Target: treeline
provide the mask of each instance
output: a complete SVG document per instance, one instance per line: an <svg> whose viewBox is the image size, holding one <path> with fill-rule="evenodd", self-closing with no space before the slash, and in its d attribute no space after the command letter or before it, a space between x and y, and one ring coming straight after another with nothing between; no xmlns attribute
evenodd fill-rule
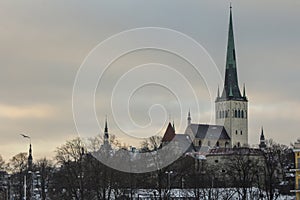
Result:
<svg viewBox="0 0 300 200"><path fill-rule="evenodd" d="M263 198L271 200L277 199L280 194L287 193L293 188L293 177L289 177L289 169L293 168L294 158L292 148L269 141L268 147L257 156L253 156L250 152L238 151L234 154L218 162L201 159L195 157L183 155L169 166L147 173L131 173L118 171L107 166L94 157L90 152L97 152L102 146L102 142L101 138L94 138L84 142L79 137L68 142L57 148L55 158L51 161L45 158L34 162L33 171L36 180L33 187L43 200L52 199L56 199L67 200L71 199L84 200L98 200L115 198L118 199L130 199L135 196L139 189L145 189L157 199L163 199L167 197L171 189L184 189L188 192L187 196L192 196L197 199L230 199L234 197L242 200L251 199L259 199ZM24 176L28 173L27 168L27 153L20 153L12 158L6 163L0 158L0 168L10 172L9 183L11 195L14 195L16 199L23 199L24 193ZM153 151L160 147L159 138L152 138L143 142L143 151ZM114 152L114 156L123 156L125 147L121 147L119 142L112 137L110 142L119 147Z"/></svg>

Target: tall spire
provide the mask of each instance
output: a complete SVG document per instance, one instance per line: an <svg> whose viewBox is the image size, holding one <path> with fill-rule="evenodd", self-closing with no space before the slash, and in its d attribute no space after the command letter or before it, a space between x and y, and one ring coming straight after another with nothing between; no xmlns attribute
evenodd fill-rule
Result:
<svg viewBox="0 0 300 200"><path fill-rule="evenodd" d="M230 5L229 27L228 32L227 50L226 63L226 69L225 76L224 89L221 98L224 99L235 99L242 100L243 98L240 91L238 83L237 68L236 54L235 50L234 35L233 27L232 12L232 7L230 3ZM229 94L232 93L231 95Z"/></svg>
<svg viewBox="0 0 300 200"><path fill-rule="evenodd" d="M191 118L190 111L189 109L187 121L188 123L188 127L191 123Z"/></svg>

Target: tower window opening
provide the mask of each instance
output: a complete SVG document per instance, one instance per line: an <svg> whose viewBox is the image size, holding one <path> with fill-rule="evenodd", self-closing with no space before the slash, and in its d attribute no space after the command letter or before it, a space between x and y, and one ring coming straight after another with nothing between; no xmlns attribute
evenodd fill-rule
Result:
<svg viewBox="0 0 300 200"><path fill-rule="evenodd" d="M237 114L238 116L237 111L236 109L234 112L235 113L234 117L237 118Z"/></svg>
<svg viewBox="0 0 300 200"><path fill-rule="evenodd" d="M236 129L236 134L237 136L238 132Z"/></svg>
<svg viewBox="0 0 300 200"><path fill-rule="evenodd" d="M198 144L201 148L202 144L202 142L203 141L199 140Z"/></svg>
<svg viewBox="0 0 300 200"><path fill-rule="evenodd" d="M241 116L240 110L238 110L238 118L242 117Z"/></svg>
<svg viewBox="0 0 300 200"><path fill-rule="evenodd" d="M225 117L228 118L228 111L225 111Z"/></svg>
<svg viewBox="0 0 300 200"><path fill-rule="evenodd" d="M240 134L242 135L243 134L241 129Z"/></svg>
<svg viewBox="0 0 300 200"><path fill-rule="evenodd" d="M241 118L244 118L244 111L242 109L241 114Z"/></svg>
<svg viewBox="0 0 300 200"><path fill-rule="evenodd" d="M209 140L208 142L208 146L211 146L211 142Z"/></svg>
<svg viewBox="0 0 300 200"><path fill-rule="evenodd" d="M217 141L216 146L219 147L219 141Z"/></svg>

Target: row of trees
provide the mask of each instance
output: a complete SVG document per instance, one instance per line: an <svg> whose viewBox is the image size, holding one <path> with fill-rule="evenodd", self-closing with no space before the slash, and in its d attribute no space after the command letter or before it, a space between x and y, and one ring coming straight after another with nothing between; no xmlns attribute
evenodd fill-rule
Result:
<svg viewBox="0 0 300 200"><path fill-rule="evenodd" d="M286 183L292 184L286 175L289 168L293 168L293 154L291 149L286 146L269 141L268 147L258 155L245 151L237 151L228 157L224 157L217 162L213 159L202 160L191 156L182 156L170 165L152 172L139 174L122 172L111 168L96 159L90 152L95 152L101 148L102 140L98 137L89 140L83 143L81 139L77 138L69 141L57 148L55 159L51 161L45 158L36 161L34 165L34 171L39 173L37 188L43 200L50 199L71 199L82 200L119 198L124 200L124 197L130 198L134 196L138 189L147 189L147 192L152 194L153 198L162 199L166 198L169 193L169 188L184 188L187 196L191 195L199 199L231 199L233 196L241 200L265 198L271 200L278 198L279 192L283 185L285 189L289 187ZM7 164L0 156L0 169L9 171L11 175L10 180L10 185L15 196L22 200L23 190L24 176L27 172L27 157L26 153L21 153L13 157ZM143 141L143 151L153 151L160 147L159 138L153 138ZM113 156L124 156L124 148L120 147L120 143L112 136L110 143L119 146Z"/></svg>

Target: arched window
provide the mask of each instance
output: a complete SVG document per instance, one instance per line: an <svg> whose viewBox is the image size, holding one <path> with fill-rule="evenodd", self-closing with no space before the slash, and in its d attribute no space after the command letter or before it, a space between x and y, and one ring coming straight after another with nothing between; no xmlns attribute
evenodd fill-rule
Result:
<svg viewBox="0 0 300 200"><path fill-rule="evenodd" d="M233 111L235 112L235 118L237 118L237 110Z"/></svg>
<svg viewBox="0 0 300 200"><path fill-rule="evenodd" d="M203 141L199 140L198 144L201 148L202 144L202 142Z"/></svg>
<svg viewBox="0 0 300 200"><path fill-rule="evenodd" d="M217 141L216 146L219 147L219 141Z"/></svg>
<svg viewBox="0 0 300 200"><path fill-rule="evenodd" d="M238 132L236 129L236 134L237 136Z"/></svg>
<svg viewBox="0 0 300 200"><path fill-rule="evenodd" d="M238 141L237 146L240 147L240 142L239 143Z"/></svg>
<svg viewBox="0 0 300 200"><path fill-rule="evenodd" d="M241 129L240 134L242 135L243 134Z"/></svg>
<svg viewBox="0 0 300 200"><path fill-rule="evenodd" d="M241 116L240 110L238 110L238 118L242 117Z"/></svg>
<svg viewBox="0 0 300 200"><path fill-rule="evenodd" d="M244 118L244 111L242 109L241 114L241 118Z"/></svg>
<svg viewBox="0 0 300 200"><path fill-rule="evenodd" d="M227 142L225 142L225 147L226 149L229 145L229 143Z"/></svg>
<svg viewBox="0 0 300 200"><path fill-rule="evenodd" d="M225 111L225 117L228 118L228 111Z"/></svg>

